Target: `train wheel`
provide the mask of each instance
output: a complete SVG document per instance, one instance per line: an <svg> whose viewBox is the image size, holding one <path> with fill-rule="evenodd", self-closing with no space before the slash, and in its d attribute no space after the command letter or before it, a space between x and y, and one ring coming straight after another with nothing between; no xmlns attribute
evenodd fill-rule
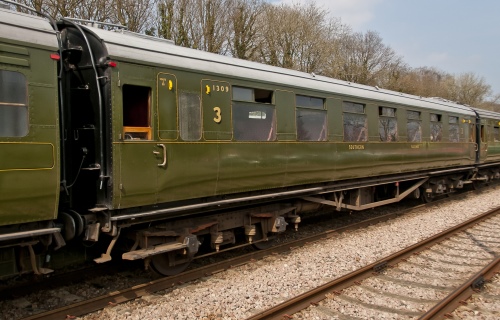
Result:
<svg viewBox="0 0 500 320"><path fill-rule="evenodd" d="M479 190L483 185L480 181L476 180L473 180L472 182L472 186L473 190Z"/></svg>
<svg viewBox="0 0 500 320"><path fill-rule="evenodd" d="M425 192L421 192L421 198L424 203L428 203L432 202L434 197L433 196L433 195L424 191Z"/></svg>
<svg viewBox="0 0 500 320"><path fill-rule="evenodd" d="M172 276L180 273L184 271L189 265L191 261L183 262L178 263L174 265L171 265L171 260L174 259L175 261L175 256L169 253L154 255L151 259L150 265L153 270L157 273L164 276Z"/></svg>

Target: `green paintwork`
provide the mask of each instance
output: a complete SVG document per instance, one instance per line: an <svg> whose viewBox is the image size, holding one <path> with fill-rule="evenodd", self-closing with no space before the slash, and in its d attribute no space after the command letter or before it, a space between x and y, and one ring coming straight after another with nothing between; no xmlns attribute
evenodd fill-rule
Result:
<svg viewBox="0 0 500 320"><path fill-rule="evenodd" d="M500 160L500 141L495 141L496 137L494 135L493 127L500 127L500 118L496 119L489 119L484 117L481 120L481 125L483 125L485 130L486 130L484 139L486 140L481 143L480 150L481 148L480 157L480 162L483 163L498 161Z"/></svg>
<svg viewBox="0 0 500 320"><path fill-rule="evenodd" d="M406 110L417 110L411 106L396 105L399 131L399 142L383 143L379 141L378 128L378 108L384 102L368 101L353 97L344 97L302 89L265 84L204 74L198 74L179 69L152 68L118 60L118 67L112 72L121 82L112 79L114 125L113 134L114 197L113 205L116 209L236 193L388 174L411 172L455 166L471 165L475 162L474 143L468 143L467 124L460 123L460 143L448 143L448 115L443 115L443 142L434 143L428 142L430 110L422 110L422 131L423 141L419 143L406 143ZM232 140L231 113L231 94L226 88L234 85L255 88L273 89L277 120L277 141L267 142L237 142ZM152 141L123 141L120 135L122 128L121 91L124 84L149 86L151 90L152 128ZM329 129L329 142L296 142L295 123L295 94L325 97ZM200 95L202 115L202 137L200 141L182 141L178 129L178 116L177 103L181 92L195 93ZM343 142L342 100L365 103L368 117L368 142ZM167 162L165 167L158 166L163 160L163 151L161 145L165 146ZM214 121L217 116L216 107L220 109L221 122ZM172 80L172 88L168 88L168 80Z"/></svg>
<svg viewBox="0 0 500 320"><path fill-rule="evenodd" d="M203 120L203 138L208 141L232 140L231 115L231 102L230 91L231 85L227 82L206 80L202 80L201 85L201 93ZM207 95L207 85L211 93ZM217 111L213 108L219 108ZM218 123L214 121L215 118L218 122Z"/></svg>
<svg viewBox="0 0 500 320"><path fill-rule="evenodd" d="M8 59L0 60L0 69L19 72L25 75L28 85L29 134L24 137L0 137L0 225L5 225L35 221L53 219L57 217L60 178L59 173L59 139L57 73L57 62L50 59L50 54L56 52L57 48L38 47L34 45L26 46L23 42L5 43L0 41L0 48L9 48L8 53L2 53L12 58L24 60L28 63L15 63Z"/></svg>
<svg viewBox="0 0 500 320"><path fill-rule="evenodd" d="M171 107L177 105L177 80L174 75L161 72L157 74L157 89L158 101L162 101L157 105L158 123L158 137L162 140L175 140L178 138L177 123L177 109ZM169 81L172 85L172 89L169 88Z"/></svg>

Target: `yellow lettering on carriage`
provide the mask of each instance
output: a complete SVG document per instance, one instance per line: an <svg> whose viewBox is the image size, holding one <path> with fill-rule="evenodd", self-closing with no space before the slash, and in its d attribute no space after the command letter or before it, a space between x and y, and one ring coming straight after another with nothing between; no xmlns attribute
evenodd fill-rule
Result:
<svg viewBox="0 0 500 320"><path fill-rule="evenodd" d="M365 148L365 146L363 145L349 145L348 148L350 150L364 150Z"/></svg>

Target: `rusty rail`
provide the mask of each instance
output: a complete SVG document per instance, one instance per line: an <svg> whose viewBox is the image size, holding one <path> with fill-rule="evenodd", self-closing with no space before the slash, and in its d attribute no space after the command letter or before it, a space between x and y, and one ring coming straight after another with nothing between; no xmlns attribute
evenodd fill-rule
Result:
<svg viewBox="0 0 500 320"><path fill-rule="evenodd" d="M447 318L450 312L454 311L461 304L459 303L470 298L474 292L484 285L484 282L490 279L500 271L500 256L497 256L496 258L461 286L451 293L444 299L440 303L436 305L426 313L419 318L420 320L439 319Z"/></svg>

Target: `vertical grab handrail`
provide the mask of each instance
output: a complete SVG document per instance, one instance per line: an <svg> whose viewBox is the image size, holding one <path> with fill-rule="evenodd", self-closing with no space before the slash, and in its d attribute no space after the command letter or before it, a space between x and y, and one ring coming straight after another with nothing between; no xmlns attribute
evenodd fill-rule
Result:
<svg viewBox="0 0 500 320"><path fill-rule="evenodd" d="M102 96L100 84L99 80L100 78L97 70L93 52L87 37L85 33L81 27L76 23L66 18L63 18L62 21L66 22L74 26L82 35L89 51L89 55L91 60L92 67L94 71L98 97L99 123L99 138L100 146L99 150L100 174L100 188L102 191L104 180L107 176L105 169L107 169L106 163L104 159L104 142L103 131L104 133L103 124L103 113Z"/></svg>

